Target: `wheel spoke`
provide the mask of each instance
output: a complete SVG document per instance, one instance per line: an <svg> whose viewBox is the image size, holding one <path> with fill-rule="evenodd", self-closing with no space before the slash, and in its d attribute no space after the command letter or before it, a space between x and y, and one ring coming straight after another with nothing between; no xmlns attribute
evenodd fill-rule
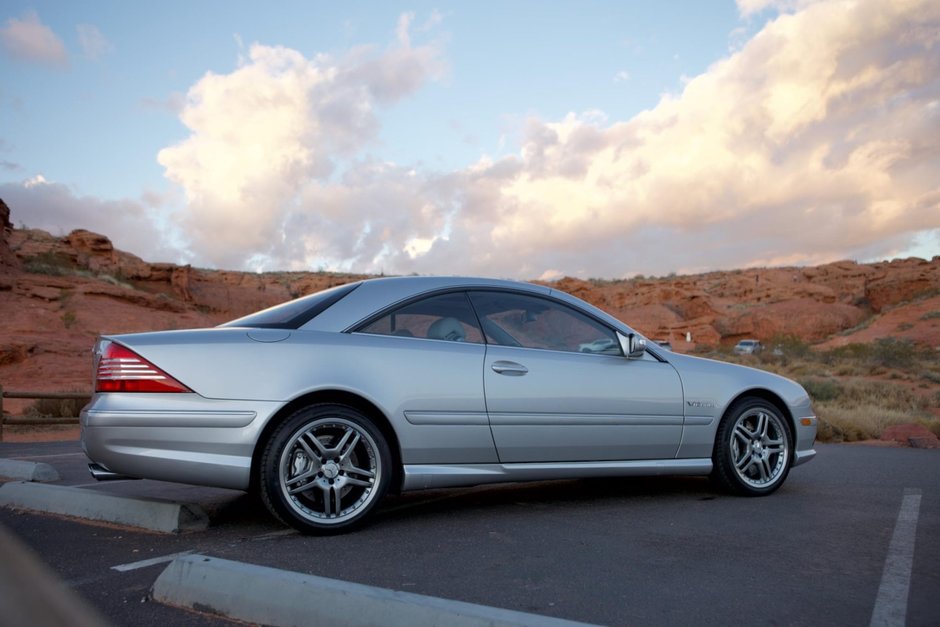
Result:
<svg viewBox="0 0 940 627"><path fill-rule="evenodd" d="M349 476L345 477L345 483L351 485L363 487L372 487L373 484L371 482L359 479Z"/></svg>
<svg viewBox="0 0 940 627"><path fill-rule="evenodd" d="M764 459L760 459L758 465L759 472L761 476L761 480L764 482L768 481L771 477L771 471L768 460Z"/></svg>
<svg viewBox="0 0 940 627"><path fill-rule="evenodd" d="M288 494L293 495L305 492L319 486L316 482L309 482L304 484L294 487L288 490Z"/></svg>
<svg viewBox="0 0 940 627"><path fill-rule="evenodd" d="M369 470L356 467L350 464L343 466L343 470L349 475L357 475L369 478L375 478L375 473Z"/></svg>
<svg viewBox="0 0 940 627"><path fill-rule="evenodd" d="M328 450L329 456L338 456L342 452L346 445L353 436L358 434L351 428L347 428L339 442Z"/></svg>
<svg viewBox="0 0 940 627"><path fill-rule="evenodd" d="M742 443L746 445L752 438L752 434L749 432L747 430L743 424L739 424L735 426L733 433L734 437L738 438Z"/></svg>
<svg viewBox="0 0 940 627"><path fill-rule="evenodd" d="M342 496L342 491L335 486L332 486L332 492L335 500L334 503L334 514L338 515L342 510L342 502L341 504Z"/></svg>
<svg viewBox="0 0 940 627"><path fill-rule="evenodd" d="M319 440L312 432L308 431L303 437L298 440L303 446L305 439L309 439L317 449L317 453L310 452L311 457L316 458L327 457L328 451ZM304 445L305 450L310 450L310 448Z"/></svg>
<svg viewBox="0 0 940 627"><path fill-rule="evenodd" d="M311 477L311 476L315 476L318 471L317 469L310 469L300 474L286 480L285 483L286 485L290 486L303 481Z"/></svg>
<svg viewBox="0 0 940 627"><path fill-rule="evenodd" d="M760 412L757 417L758 421L755 430L755 434L762 438L766 438L767 434L768 426L768 417L766 413Z"/></svg>
<svg viewBox="0 0 940 627"><path fill-rule="evenodd" d="M741 458L735 461L735 466L741 474L748 469L752 465L754 460L752 455L745 453Z"/></svg>
<svg viewBox="0 0 940 627"><path fill-rule="evenodd" d="M344 443L349 439L344 437L344 439L337 448L340 452L340 463L345 462L358 444L361 438L359 434L356 432L351 442L346 445L344 451Z"/></svg>
<svg viewBox="0 0 940 627"><path fill-rule="evenodd" d="M329 485L320 485L322 493L323 502L324 514L329 517L338 513L338 511L334 512L331 511L332 507L332 500L331 495L333 487Z"/></svg>

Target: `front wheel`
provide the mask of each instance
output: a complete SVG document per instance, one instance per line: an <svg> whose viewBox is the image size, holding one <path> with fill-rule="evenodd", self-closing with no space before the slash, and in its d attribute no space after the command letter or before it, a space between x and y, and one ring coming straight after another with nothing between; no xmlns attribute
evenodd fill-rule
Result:
<svg viewBox="0 0 940 627"><path fill-rule="evenodd" d="M268 441L262 458L259 483L263 500L270 511L282 521L305 533L327 534L345 531L359 524L378 503L387 491L391 476L391 453L382 432L364 415L351 407L324 404L307 407L288 417Z"/></svg>
<svg viewBox="0 0 940 627"><path fill-rule="evenodd" d="M773 404L759 398L745 398L733 403L719 425L713 457L713 478L730 492L750 496L760 496L772 493L784 483L791 465L792 451L792 436L787 421Z"/></svg>

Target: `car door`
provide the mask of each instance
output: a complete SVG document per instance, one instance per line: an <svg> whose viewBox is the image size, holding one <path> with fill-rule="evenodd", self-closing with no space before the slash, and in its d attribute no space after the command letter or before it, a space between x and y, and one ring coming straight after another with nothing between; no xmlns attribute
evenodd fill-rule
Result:
<svg viewBox="0 0 940 627"><path fill-rule="evenodd" d="M668 364L649 356L639 359L624 358L615 331L583 312L553 299L513 292L477 291L469 293L487 339L483 378L488 417L501 463L527 462L640 460L674 458L681 439L683 415L682 388L677 372Z"/></svg>
<svg viewBox="0 0 940 627"><path fill-rule="evenodd" d="M404 464L491 463L498 461L486 414L481 376L486 347L475 316L466 295L462 291L431 295L403 305L366 323L355 332L356 343L348 342L343 355L344 364L355 369L357 378L369 381L369 387L376 396L383 399L395 427Z"/></svg>

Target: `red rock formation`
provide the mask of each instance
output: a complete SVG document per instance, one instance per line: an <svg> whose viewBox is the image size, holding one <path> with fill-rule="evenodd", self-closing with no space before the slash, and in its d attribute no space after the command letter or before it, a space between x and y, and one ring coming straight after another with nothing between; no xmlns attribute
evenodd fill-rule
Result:
<svg viewBox="0 0 940 627"><path fill-rule="evenodd" d="M13 225L10 219L10 209L2 199L0 199L0 267L10 268L14 268L18 267L18 261L16 257L10 249L8 239L13 230ZM4 282L0 278L0 290L3 289Z"/></svg>
<svg viewBox="0 0 940 627"><path fill-rule="evenodd" d="M97 334L209 326L321 289L359 279L363 275L292 272L254 273L201 269L165 263L149 263L129 253L117 250L106 236L79 229L60 239L40 230L13 230L8 207L0 201L0 376L3 386L57 390L88 387L88 352ZM592 281L566 277L548 285L576 295L622 319L652 338L669 340L680 352L754 336L766 342L778 335L793 335L808 342L825 341L825 346L894 336L937 347L940 341L940 256L928 261L913 259L865 264L843 261L812 268L768 268L651 279Z"/></svg>

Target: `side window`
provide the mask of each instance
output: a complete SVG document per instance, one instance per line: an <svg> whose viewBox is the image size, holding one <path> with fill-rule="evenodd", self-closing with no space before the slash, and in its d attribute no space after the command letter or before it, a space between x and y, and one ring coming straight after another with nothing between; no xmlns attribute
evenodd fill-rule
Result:
<svg viewBox="0 0 940 627"><path fill-rule="evenodd" d="M458 292L429 297L404 306L361 327L358 332L375 334L400 336L474 343L483 343L483 337L472 309L464 292Z"/></svg>
<svg viewBox="0 0 940 627"><path fill-rule="evenodd" d="M551 300L505 292L470 292L470 298L479 317L488 342L501 345L562 351L617 355L622 354L618 340L613 330L568 306Z"/></svg>

